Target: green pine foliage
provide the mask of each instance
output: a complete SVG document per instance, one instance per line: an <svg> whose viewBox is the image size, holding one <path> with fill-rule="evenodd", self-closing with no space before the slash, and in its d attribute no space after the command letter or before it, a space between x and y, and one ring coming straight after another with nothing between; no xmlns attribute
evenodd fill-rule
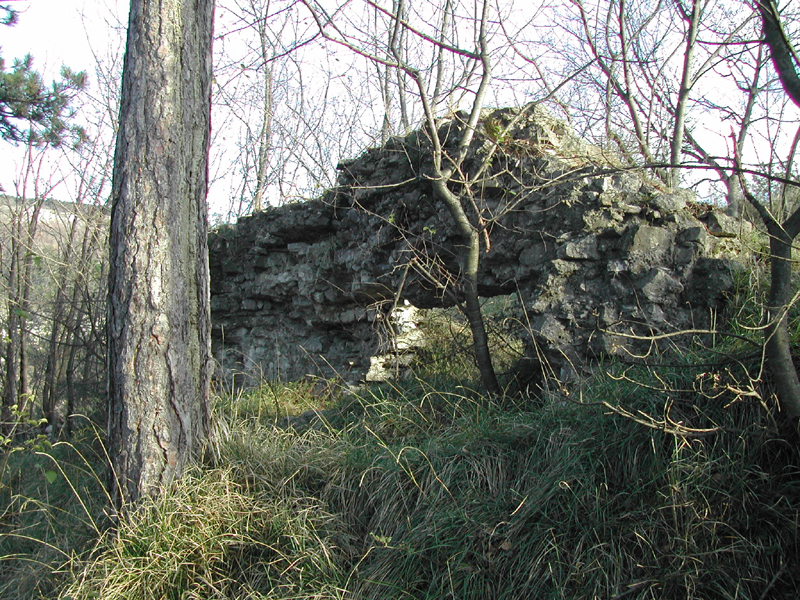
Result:
<svg viewBox="0 0 800 600"><path fill-rule="evenodd" d="M0 138L9 141L58 146L66 142L76 145L85 140L86 134L82 127L68 124L74 114L72 104L76 96L86 87L87 77L85 72L74 72L66 66L62 67L59 80L46 85L40 73L33 68L33 57L29 54L23 58L14 60L9 68L0 54ZM0 5L0 24L12 26L17 22L18 14L8 5Z"/></svg>
<svg viewBox="0 0 800 600"><path fill-rule="evenodd" d="M18 19L18 12L14 10L12 6L7 4L0 4L0 25L13 25L17 23Z"/></svg>

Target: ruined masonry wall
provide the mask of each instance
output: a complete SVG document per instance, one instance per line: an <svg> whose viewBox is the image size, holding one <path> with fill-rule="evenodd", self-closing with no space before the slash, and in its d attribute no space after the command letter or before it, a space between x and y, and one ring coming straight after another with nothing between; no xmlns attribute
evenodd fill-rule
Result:
<svg viewBox="0 0 800 600"><path fill-rule="evenodd" d="M537 109L521 115L519 109L502 109L486 117L511 128L480 188L484 218L497 217L490 231L491 247L482 255L481 296L518 294L533 330L524 333L530 356L543 358L549 371L566 380L577 375L600 356L629 357L643 344L627 337L703 326L731 288L734 264L722 250L741 225L695 200L688 190L663 190L638 175L613 170L598 160L598 151L573 138L562 124ZM392 306L438 307L453 303L409 264L413 259L454 274L458 269L459 243L445 208L431 198L427 140L417 131L340 165L339 186L316 201L268 209L215 232L209 238L212 284L213 351L222 378L246 385L261 377L289 380L311 375L338 375L351 382L363 379L370 368L370 357L396 349L384 324ZM476 174L493 142L482 129L471 148L464 170ZM406 322L405 331L413 336L413 323ZM457 130L457 121L442 125ZM395 297L402 284L402 300Z"/></svg>

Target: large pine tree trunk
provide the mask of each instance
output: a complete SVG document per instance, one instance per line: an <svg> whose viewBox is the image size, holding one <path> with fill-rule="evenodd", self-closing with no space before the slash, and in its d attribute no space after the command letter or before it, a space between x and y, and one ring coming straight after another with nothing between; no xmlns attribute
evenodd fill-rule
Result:
<svg viewBox="0 0 800 600"><path fill-rule="evenodd" d="M115 158L111 231L108 323L109 397L108 431L113 470L111 485L118 506L158 492L179 476L193 456L202 451L209 435L210 323L206 204L211 70L212 0L132 0L124 66L119 130Z"/></svg>

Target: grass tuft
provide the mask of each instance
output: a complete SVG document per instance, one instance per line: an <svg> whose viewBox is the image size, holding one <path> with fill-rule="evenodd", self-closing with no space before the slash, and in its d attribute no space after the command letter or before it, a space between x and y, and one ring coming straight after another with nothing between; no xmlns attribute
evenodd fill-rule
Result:
<svg viewBox="0 0 800 600"><path fill-rule="evenodd" d="M154 500L148 500L101 540L93 558L83 564L63 596L75 599L102 597L109 600L231 598L259 598L268 591L271 597L297 597L336 598L336 588L328 583L338 575L335 559L338 551L325 532L333 518L324 511L319 500L311 497L284 497L247 490L236 478L233 469L215 469L203 472L196 471L184 477L169 494ZM316 590L312 596L297 596L294 591L303 588Z"/></svg>

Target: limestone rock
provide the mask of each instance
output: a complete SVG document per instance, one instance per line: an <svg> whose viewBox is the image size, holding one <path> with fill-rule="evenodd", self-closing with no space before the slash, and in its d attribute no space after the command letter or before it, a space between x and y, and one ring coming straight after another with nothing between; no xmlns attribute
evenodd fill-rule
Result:
<svg viewBox="0 0 800 600"><path fill-rule="evenodd" d="M547 360L551 372L565 378L579 376L599 355L632 356L642 344L631 337L703 325L733 287L733 261L716 257L715 236L736 234L738 226L710 207L699 207L690 191L663 191L631 171L608 176L609 163L599 150L577 140L565 125L537 107L486 112L462 168L467 177L479 173L488 149L498 145L481 191L482 218L493 220L478 277L481 296L519 295L531 329L519 331L532 358ZM315 201L265 210L209 236L212 283L213 350L223 378L238 382L247 377L294 379L309 374L359 381L405 370L415 343L398 342L401 326L390 310L407 302L420 309L453 305L453 298L425 278L415 264L436 272L442 280L457 276L462 245L445 208L434 200L430 183L430 144L423 133L415 132L340 164L338 186ZM455 119L441 125L450 144L462 124Z"/></svg>

